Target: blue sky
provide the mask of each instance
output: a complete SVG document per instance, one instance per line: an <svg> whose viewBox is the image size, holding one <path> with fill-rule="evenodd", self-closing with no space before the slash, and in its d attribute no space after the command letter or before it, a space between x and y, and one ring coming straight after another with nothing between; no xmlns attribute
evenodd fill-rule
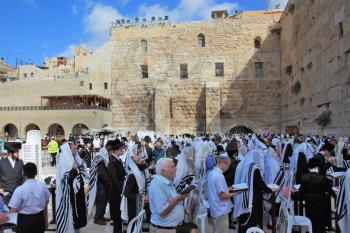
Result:
<svg viewBox="0 0 350 233"><path fill-rule="evenodd" d="M97 48L108 39L110 25L112 20L123 18L128 18L132 20L136 17L145 18L149 18L153 16L160 17L169 16L171 21L182 21L201 20L209 18L211 10L216 9L228 9L231 14L235 10L260 10L272 8L278 4L285 5L287 0L170 0L60 0L1 0L0 5L1 12L0 17L1 27L0 44L0 56L12 65L16 65L16 58L31 63L38 65L42 65L44 56L55 56L60 55L69 56L74 45L80 44L92 51Z"/></svg>

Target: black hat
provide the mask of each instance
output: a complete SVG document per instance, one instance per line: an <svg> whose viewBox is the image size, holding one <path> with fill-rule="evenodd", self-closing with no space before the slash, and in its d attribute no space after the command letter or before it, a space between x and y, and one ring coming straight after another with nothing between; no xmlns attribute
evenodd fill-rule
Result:
<svg viewBox="0 0 350 233"><path fill-rule="evenodd" d="M84 145L85 144L91 143L91 140L88 138L84 138L83 143L84 141Z"/></svg>
<svg viewBox="0 0 350 233"><path fill-rule="evenodd" d="M150 136L146 135L144 138L144 141L147 143L151 142L151 140Z"/></svg>
<svg viewBox="0 0 350 233"><path fill-rule="evenodd" d="M120 139L117 139L113 140L109 140L106 145L106 149L109 150L117 150L124 146L124 143L119 140Z"/></svg>
<svg viewBox="0 0 350 233"><path fill-rule="evenodd" d="M4 145L4 149L8 151L9 152L17 151L21 149L22 145L22 143L20 142L5 142Z"/></svg>
<svg viewBox="0 0 350 233"><path fill-rule="evenodd" d="M329 150L327 151L332 152L334 149L335 148L333 144L332 144L327 141L326 140L323 146L322 145L322 150Z"/></svg>
<svg viewBox="0 0 350 233"><path fill-rule="evenodd" d="M127 142L128 141L127 137L121 137L122 142Z"/></svg>
<svg viewBox="0 0 350 233"><path fill-rule="evenodd" d="M308 164L308 168L311 169L316 167L320 167L321 165L321 161L319 159L315 158L310 158Z"/></svg>

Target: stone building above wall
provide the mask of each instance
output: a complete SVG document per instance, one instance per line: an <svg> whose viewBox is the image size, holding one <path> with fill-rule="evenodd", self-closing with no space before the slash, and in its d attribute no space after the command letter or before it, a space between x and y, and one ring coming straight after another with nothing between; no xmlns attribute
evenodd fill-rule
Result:
<svg viewBox="0 0 350 233"><path fill-rule="evenodd" d="M234 126L245 126L258 131L267 130L280 131L280 105L281 101L280 74L280 58L279 35L269 31L269 27L279 22L281 11L261 11L259 12L244 12L236 16L205 21L176 23L164 22L149 24L126 25L113 27L111 40L113 44L112 59L112 98L113 126L118 128L122 131L129 131L134 133L140 130L151 130L168 133L200 133L229 132Z"/></svg>

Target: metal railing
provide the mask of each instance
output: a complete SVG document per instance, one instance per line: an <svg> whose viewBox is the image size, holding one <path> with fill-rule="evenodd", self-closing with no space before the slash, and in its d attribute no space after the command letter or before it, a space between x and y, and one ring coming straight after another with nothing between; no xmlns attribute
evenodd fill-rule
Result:
<svg viewBox="0 0 350 233"><path fill-rule="evenodd" d="M0 111L27 111L46 110L96 110L109 111L111 110L110 107L92 106L13 106L9 107L0 107Z"/></svg>

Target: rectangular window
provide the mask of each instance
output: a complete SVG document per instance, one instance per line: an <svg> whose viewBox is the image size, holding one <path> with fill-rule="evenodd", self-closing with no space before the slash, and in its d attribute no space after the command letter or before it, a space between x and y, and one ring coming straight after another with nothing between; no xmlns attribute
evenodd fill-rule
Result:
<svg viewBox="0 0 350 233"><path fill-rule="evenodd" d="M108 88L108 83L106 82L104 82L104 89L107 90Z"/></svg>
<svg viewBox="0 0 350 233"><path fill-rule="evenodd" d="M92 83L89 83L89 90L92 90Z"/></svg>
<svg viewBox="0 0 350 233"><path fill-rule="evenodd" d="M215 73L216 77L220 77L224 76L224 63L215 63Z"/></svg>
<svg viewBox="0 0 350 233"><path fill-rule="evenodd" d="M180 64L180 77L183 78L188 78L188 68L187 64Z"/></svg>
<svg viewBox="0 0 350 233"><path fill-rule="evenodd" d="M256 62L255 65L255 75L256 77L260 77L264 76L263 63L264 62Z"/></svg>
<svg viewBox="0 0 350 233"><path fill-rule="evenodd" d="M24 78L27 78L27 73L24 73L23 77L24 75Z"/></svg>
<svg viewBox="0 0 350 233"><path fill-rule="evenodd" d="M344 33L343 25L341 21L339 24L339 39L341 39L343 37Z"/></svg>
<svg viewBox="0 0 350 233"><path fill-rule="evenodd" d="M148 78L148 65L141 65L142 78Z"/></svg>
<svg viewBox="0 0 350 233"><path fill-rule="evenodd" d="M170 114L170 118L173 119L173 108L174 100L172 96L169 100L169 104Z"/></svg>

